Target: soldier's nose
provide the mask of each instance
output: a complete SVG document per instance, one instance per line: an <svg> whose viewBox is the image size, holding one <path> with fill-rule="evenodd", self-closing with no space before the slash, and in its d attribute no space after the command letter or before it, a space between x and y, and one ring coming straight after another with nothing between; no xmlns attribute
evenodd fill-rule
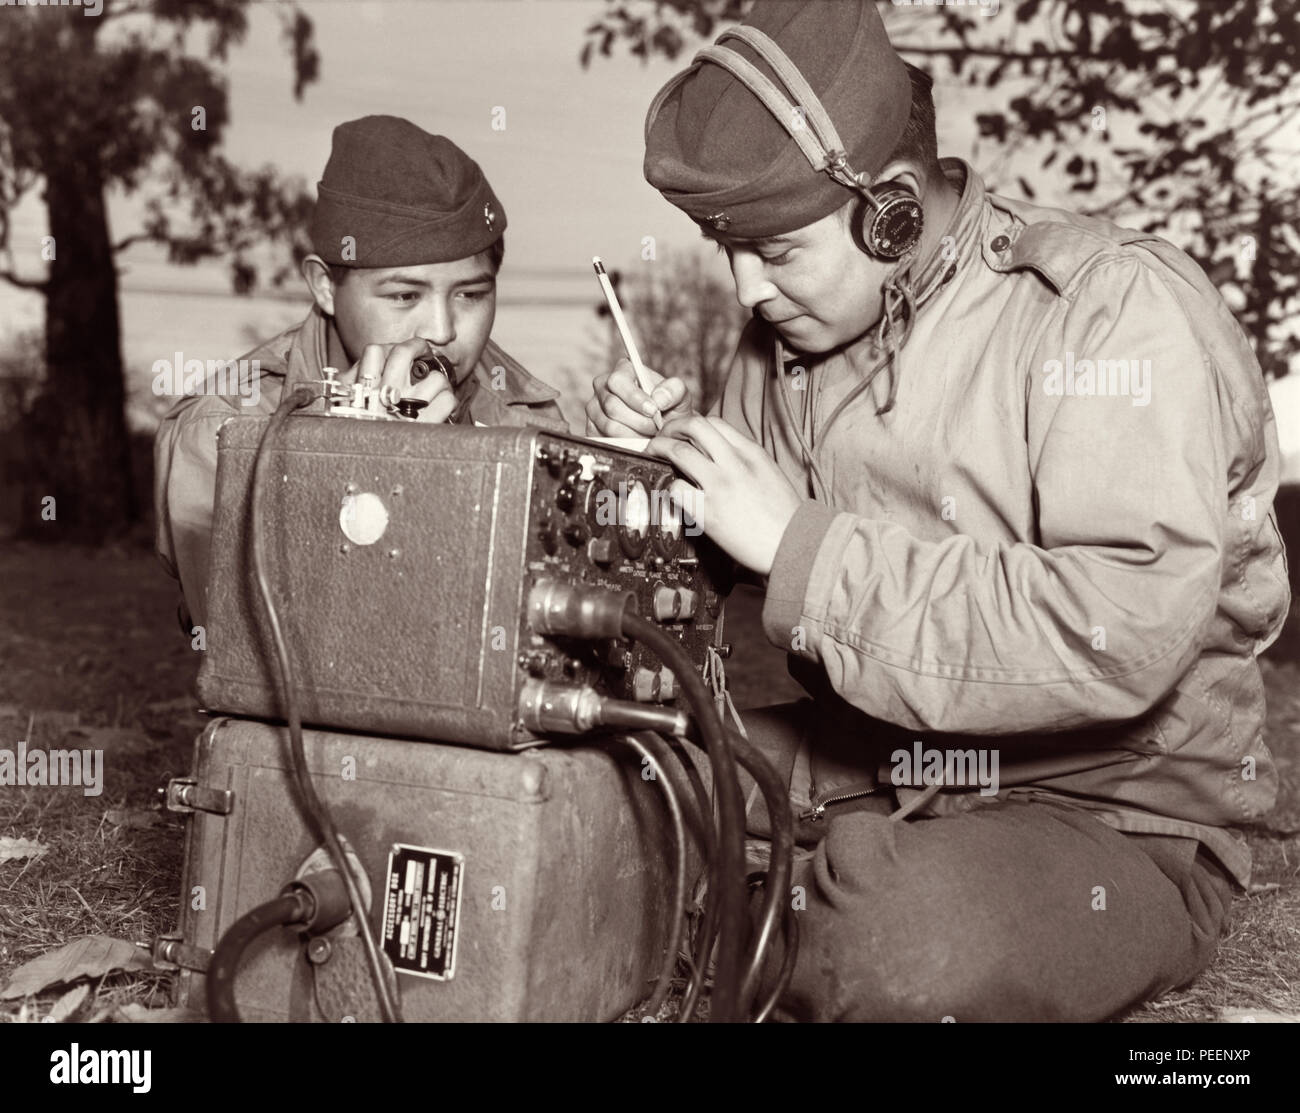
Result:
<svg viewBox="0 0 1300 1113"><path fill-rule="evenodd" d="M743 308L750 310L776 296L777 292L773 284L764 277L761 261L756 258L747 258L740 251L733 254L731 267L738 301Z"/></svg>

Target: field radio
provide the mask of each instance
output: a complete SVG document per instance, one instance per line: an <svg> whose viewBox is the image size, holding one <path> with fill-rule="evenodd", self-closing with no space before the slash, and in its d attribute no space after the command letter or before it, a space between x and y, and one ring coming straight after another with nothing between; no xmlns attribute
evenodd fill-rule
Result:
<svg viewBox="0 0 1300 1113"><path fill-rule="evenodd" d="M526 748L548 734L585 731L584 693L595 692L647 705L677 706L677 677L642 646L615 639L578 641L552 632L548 615L571 585L605 588L634 597L636 610L678 641L698 669L719 639L722 605L730 586L730 562L684 520L666 497L676 473L667 463L600 443L531 428L483 428L398 421L359 421L303 415L286 422L267 465L276 479L266 492L267 543L288 647L297 663L303 721L315 725L499 749ZM272 649L247 563L251 478L265 420L239 418L221 427L208 608L211 620L198 694L208 710L266 718L281 715Z"/></svg>
<svg viewBox="0 0 1300 1113"><path fill-rule="evenodd" d="M197 741L194 771L168 786L168 807L189 814L179 931L156 942L155 958L179 966L178 1000L222 1019L248 1018L314 1020L391 1018L422 1019L613 1019L654 990L662 1002L675 964L699 844L709 861L710 895L695 948L700 972L718 940L714 1017L737 1020L748 1012L788 879L789 832L776 842L777 876L753 941L745 914L743 803L735 761L754 775L776 815L785 792L768 765L717 717L704 677L720 690L722 610L734 567L667 498L676 474L668 463L609 443L538 429L411 422L419 409L366 383L344 387L325 376L326 415L292 414L313 396L289 399L272 419L235 417L220 428L205 651L198 694L215 720ZM714 760L687 757L687 739ZM713 803L702 777L717 776Z"/></svg>

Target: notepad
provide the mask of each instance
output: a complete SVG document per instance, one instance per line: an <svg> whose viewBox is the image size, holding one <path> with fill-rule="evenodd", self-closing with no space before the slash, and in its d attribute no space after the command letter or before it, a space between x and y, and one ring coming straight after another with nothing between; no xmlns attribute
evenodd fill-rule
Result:
<svg viewBox="0 0 1300 1113"><path fill-rule="evenodd" d="M609 437L589 436L584 439L618 448L627 451L643 453L650 442L651 438L645 437Z"/></svg>

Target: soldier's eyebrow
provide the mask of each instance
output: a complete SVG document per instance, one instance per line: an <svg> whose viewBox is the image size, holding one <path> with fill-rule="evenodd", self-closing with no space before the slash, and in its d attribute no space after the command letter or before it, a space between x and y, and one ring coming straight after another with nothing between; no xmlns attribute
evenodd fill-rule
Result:
<svg viewBox="0 0 1300 1113"><path fill-rule="evenodd" d="M496 278L495 274L487 271L475 276L459 280L454 284L453 288L464 286L484 284L495 284Z"/></svg>
<svg viewBox="0 0 1300 1113"><path fill-rule="evenodd" d="M430 288L431 284L423 280L399 274L390 274L377 279L375 283L375 288L394 285L403 285L417 287L424 289Z"/></svg>
<svg viewBox="0 0 1300 1113"><path fill-rule="evenodd" d="M433 284L422 279L396 274L393 274L376 279L375 289L383 288L400 285L422 289L431 289ZM494 284L497 277L488 270L476 275L458 280L453 284L453 288L458 288L464 286L484 284Z"/></svg>
<svg viewBox="0 0 1300 1113"><path fill-rule="evenodd" d="M701 236L708 241L727 246L746 246L755 247L787 245L795 242L791 234L781 234L756 238L730 237L723 238L715 235L708 229L701 227L700 232Z"/></svg>

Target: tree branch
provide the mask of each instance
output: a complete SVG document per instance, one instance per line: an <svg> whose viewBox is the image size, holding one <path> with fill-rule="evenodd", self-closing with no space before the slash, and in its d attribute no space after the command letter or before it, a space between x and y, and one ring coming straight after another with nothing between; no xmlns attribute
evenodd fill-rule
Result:
<svg viewBox="0 0 1300 1113"><path fill-rule="evenodd" d="M19 288L43 292L47 289L48 283L46 279L29 279L21 278L10 271L0 269L0 278Z"/></svg>
<svg viewBox="0 0 1300 1113"><path fill-rule="evenodd" d="M1081 61L1114 62L1113 55L1090 52L1086 53L1073 49L1062 49L1039 51L1017 50L989 47L935 46L924 46L899 43L893 47L900 53L949 57L978 57L1017 61L1025 61L1071 59ZM1173 55L1172 50L1143 52L1153 58Z"/></svg>
<svg viewBox="0 0 1300 1113"><path fill-rule="evenodd" d="M118 253L137 242L164 242L166 237L150 232L138 232L127 236L112 245L111 250L114 254Z"/></svg>

